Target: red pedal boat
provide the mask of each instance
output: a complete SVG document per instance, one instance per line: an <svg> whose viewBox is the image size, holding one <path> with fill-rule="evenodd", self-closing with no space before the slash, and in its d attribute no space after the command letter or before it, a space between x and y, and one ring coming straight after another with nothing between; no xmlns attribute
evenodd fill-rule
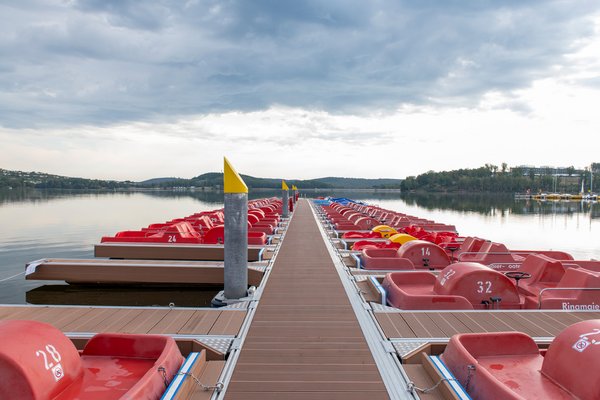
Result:
<svg viewBox="0 0 600 400"><path fill-rule="evenodd" d="M565 399L596 400L600 398L600 320L588 320L572 325L560 333L551 344L544 356L532 338L524 333L512 332L468 334L459 334L452 337L441 358L446 366L474 400L494 399L511 400L536 399Z"/></svg>
<svg viewBox="0 0 600 400"><path fill-rule="evenodd" d="M68 400L159 399L165 390L169 380L175 375L183 362L183 358L174 340L168 336L152 335L112 334L106 333L95 335L88 343L80 354L73 344L62 332L50 325L35 321L23 321L16 320L0 322L0 376L0 399L37 400Z"/></svg>

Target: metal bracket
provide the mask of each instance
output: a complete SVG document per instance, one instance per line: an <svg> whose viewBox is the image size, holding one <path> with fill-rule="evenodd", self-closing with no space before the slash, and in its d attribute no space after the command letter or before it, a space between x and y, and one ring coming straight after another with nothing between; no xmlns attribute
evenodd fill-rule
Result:
<svg viewBox="0 0 600 400"><path fill-rule="evenodd" d="M397 352L392 344L392 343L386 340L383 340L380 342L383 348L386 353L390 353L394 354Z"/></svg>
<svg viewBox="0 0 600 400"><path fill-rule="evenodd" d="M240 338L234 338L231 344L230 351L236 350L240 350L242 346L242 339Z"/></svg>

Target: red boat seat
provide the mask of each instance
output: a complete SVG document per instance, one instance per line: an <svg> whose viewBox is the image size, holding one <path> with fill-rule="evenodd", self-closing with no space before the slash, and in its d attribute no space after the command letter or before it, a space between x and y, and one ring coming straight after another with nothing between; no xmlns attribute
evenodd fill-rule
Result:
<svg viewBox="0 0 600 400"><path fill-rule="evenodd" d="M526 256L530 254L540 254L558 260L565 261L574 259L572 255L568 253L562 251L548 250L516 250L510 249L511 252L519 255Z"/></svg>
<svg viewBox="0 0 600 400"><path fill-rule="evenodd" d="M251 209L248 211L249 219L251 214L252 215L256 216L258 220L257 222L268 224L274 226L272 227L276 227L279 222L279 217L271 213L267 214L261 210L259 209Z"/></svg>
<svg viewBox="0 0 600 400"><path fill-rule="evenodd" d="M410 310L433 309L437 310L448 309L473 309L473 307L464 297L451 295L449 296L436 294L433 290L436 280L436 276L428 272L419 271L417 272L393 272L386 275L383 281L382 285L386 292L388 304L394 307L406 310Z"/></svg>
<svg viewBox="0 0 600 400"><path fill-rule="evenodd" d="M215 226L215 224L208 215L203 215L198 217L192 222L195 227L201 232L204 232L211 228Z"/></svg>
<svg viewBox="0 0 600 400"><path fill-rule="evenodd" d="M396 250L401 247L401 243L392 242L390 239L384 241L364 240L360 240L355 242L352 246L352 250L356 251L360 251L371 248L378 249L391 249Z"/></svg>
<svg viewBox="0 0 600 400"><path fill-rule="evenodd" d="M417 269L442 269L449 265L451 261L444 249L433 243L420 240L413 240L403 244L398 251L398 257L409 259Z"/></svg>
<svg viewBox="0 0 600 400"><path fill-rule="evenodd" d="M554 340L546 352L541 370L543 375L576 398L584 400L600 399L600 354L600 319L580 322L572 325L560 333Z"/></svg>
<svg viewBox="0 0 600 400"><path fill-rule="evenodd" d="M588 320L571 325L557 336L543 357L532 338L523 333L513 332L457 334L452 337L440 358L468 393L474 400L487 399L569 399L592 400L600 399L600 376L597 372L600 366L600 320Z"/></svg>
<svg viewBox="0 0 600 400"><path fill-rule="evenodd" d="M378 232L374 232L370 231L366 232L360 231L346 231L342 236L342 238L380 238L382 237L380 233Z"/></svg>
<svg viewBox="0 0 600 400"><path fill-rule="evenodd" d="M382 285L386 290L388 302L393 306L403 309L490 309L498 308L507 309L518 309L523 308L524 303L512 281L503 274L477 263L456 263L450 265L441 271L438 276L428 272L416 272L410 273L396 272L387 274Z"/></svg>
<svg viewBox="0 0 600 400"><path fill-rule="evenodd" d="M277 206L271 205L269 206L265 206L258 208L265 213L265 215L271 214L272 215L274 214L276 209L277 209Z"/></svg>
<svg viewBox="0 0 600 400"><path fill-rule="evenodd" d="M334 225L335 229L339 231L348 230L356 230L361 229L360 227L355 224L347 222L335 222Z"/></svg>
<svg viewBox="0 0 600 400"><path fill-rule="evenodd" d="M461 253L468 252L478 252L481 247L485 241L485 239L478 238L474 237L466 237L461 244L459 248L455 251L453 253L454 258L457 260Z"/></svg>
<svg viewBox="0 0 600 400"><path fill-rule="evenodd" d="M167 226L160 230L125 231L119 232L113 237L102 237L101 242L141 242L164 243L202 243L202 237L193 227L189 222L178 222Z"/></svg>
<svg viewBox="0 0 600 400"><path fill-rule="evenodd" d="M358 228L358 229L365 230L369 230L376 226L380 224L379 220L372 218L364 216L359 217L361 218L356 219L354 223Z"/></svg>
<svg viewBox="0 0 600 400"><path fill-rule="evenodd" d="M524 273L531 274L530 278L520 280L519 287L524 294L531 296L538 296L541 290L550 287L556 287L565 274L565 268L560 261L541 255L529 255L524 261L518 271Z"/></svg>
<svg viewBox="0 0 600 400"><path fill-rule="evenodd" d="M522 301L516 288L511 279L500 273L478 263L455 263L442 270L438 276L433 289L435 293L443 295L460 295L467 299L473 306L473 308L487 308L485 301L489 302L493 298L500 298L500 308L522 308Z"/></svg>
<svg viewBox="0 0 600 400"><path fill-rule="evenodd" d="M115 238L136 238L145 237L153 233L149 232L139 231L120 231L115 234Z"/></svg>
<svg viewBox="0 0 600 400"><path fill-rule="evenodd" d="M450 264L450 259L444 250L438 246L429 242L417 240L412 240L403 244L396 250L388 246L396 243L381 242L381 243L361 241L355 243L353 250L357 250L362 246L362 253L360 254L361 264L365 269L374 270L396 270L429 269L442 269ZM365 242L365 245L360 245L360 242Z"/></svg>
<svg viewBox="0 0 600 400"><path fill-rule="evenodd" d="M389 225L395 228L399 229L408 227L411 224L410 219L405 216L399 216L390 222Z"/></svg>
<svg viewBox="0 0 600 400"><path fill-rule="evenodd" d="M346 214L345 216L348 221L348 222L355 223L360 218L366 217L365 216L365 215L359 212L354 212L356 213Z"/></svg>
<svg viewBox="0 0 600 400"><path fill-rule="evenodd" d="M526 296L526 308L538 308L572 310L600 310L600 273L580 268L579 265L553 259L542 254L532 254L525 259L519 272L529 274L528 278L520 280L519 287L520 292ZM569 288L599 288L599 290L567 290Z"/></svg>
<svg viewBox="0 0 600 400"><path fill-rule="evenodd" d="M224 244L224 226L220 225L213 228L208 231L204 236L204 244ZM265 245L267 242L267 235L263 232L252 231L248 231L248 245Z"/></svg>
<svg viewBox="0 0 600 400"><path fill-rule="evenodd" d="M403 258L398 255L399 250L391 248L375 248L370 246L363 249L360 255L361 264L364 269L371 270L413 270L416 268L410 259Z"/></svg>
<svg viewBox="0 0 600 400"><path fill-rule="evenodd" d="M592 271L599 272L600 272L600 261L596 260L563 260L562 263L565 267L578 267Z"/></svg>
<svg viewBox="0 0 600 400"><path fill-rule="evenodd" d="M357 212L353 209L349 207L341 207L336 210L340 215L345 216L349 215L350 213L354 213Z"/></svg>
<svg viewBox="0 0 600 400"><path fill-rule="evenodd" d="M275 223L271 224L260 219L257 215L253 214L248 214L248 222L250 223L250 227L253 228L252 231L263 232L269 235L273 234L276 225Z"/></svg>
<svg viewBox="0 0 600 400"><path fill-rule="evenodd" d="M255 208L252 208L248 209L248 214L251 215L255 215L260 219L265 218L266 213L263 210Z"/></svg>
<svg viewBox="0 0 600 400"><path fill-rule="evenodd" d="M181 366L183 359L174 340L170 337L154 335L104 334L95 335L88 343L80 355L70 340L59 330L48 324L35 321L24 321L15 320L0 322L0 339L3 343L0 347L0 399L37 400L65 400L69 399L108 400L125 398L134 399L159 399L165 389L165 382L162 374L158 371L160 367L164 368L167 378L171 379Z"/></svg>
<svg viewBox="0 0 600 400"><path fill-rule="evenodd" d="M499 271L512 271L522 263L524 259L523 256L512 253L504 244L489 241L485 241L480 248L475 254L464 254L460 255L460 261L467 262L477 262Z"/></svg>
<svg viewBox="0 0 600 400"><path fill-rule="evenodd" d="M456 227L453 225L449 225L441 223L425 223L418 225L422 228L430 232L439 231L453 232L456 233Z"/></svg>
<svg viewBox="0 0 600 400"><path fill-rule="evenodd" d="M190 239L192 238L201 239L201 236L194 228L189 222L179 222L166 227L162 232L166 235L175 235L179 238L184 239Z"/></svg>
<svg viewBox="0 0 600 400"><path fill-rule="evenodd" d="M541 302L539 302L537 297L530 300L535 300L535 306L545 309L579 310L596 311L600 311L600 272L595 272L580 268L567 268L563 276L556 285L557 290L548 290L543 292L541 298ZM578 290L569 290L569 288L582 288ZM599 289L597 290L583 290L585 289Z"/></svg>

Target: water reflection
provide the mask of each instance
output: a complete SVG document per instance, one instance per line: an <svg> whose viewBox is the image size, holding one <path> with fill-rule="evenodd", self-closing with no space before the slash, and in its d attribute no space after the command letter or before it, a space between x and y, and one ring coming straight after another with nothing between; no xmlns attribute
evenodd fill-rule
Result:
<svg viewBox="0 0 600 400"><path fill-rule="evenodd" d="M447 194L408 194L401 197L407 204L416 206L430 210L438 209L439 210L450 210L476 212L485 215L493 214L500 210L507 210L512 209L515 205L514 199L511 195L503 194L472 194L466 195L455 194L451 195Z"/></svg>
<svg viewBox="0 0 600 400"><path fill-rule="evenodd" d="M591 218L598 218L600 215L600 208L596 202L572 201L550 201L520 200L515 202L518 205L522 205L522 209L517 208L513 211L518 214L520 210L524 214L566 214L570 215L578 213L583 214L589 214Z"/></svg>
<svg viewBox="0 0 600 400"><path fill-rule="evenodd" d="M155 198L170 199L193 199L198 200L204 203L215 204L215 207L222 207L223 199L223 192L211 190L187 190L183 191L163 190L98 190L94 191L72 190L48 189L43 190L28 188L8 189L2 188L0 191L0 206L6 203L35 203L46 202L68 198L101 198L112 195L116 195L124 197L133 197L141 195ZM269 189L267 190L254 189L249 191L249 199L254 199L268 197L281 196L281 191Z"/></svg>
<svg viewBox="0 0 600 400"><path fill-rule="evenodd" d="M53 200L74 197L96 197L116 193L113 191L100 191L102 190L94 191L68 190L51 189L43 190L28 188L6 189L0 189L0 206L9 203L36 203L47 202ZM121 194L126 195L133 195L135 192L126 191L122 191Z"/></svg>
<svg viewBox="0 0 600 400"><path fill-rule="evenodd" d="M600 207L597 202L581 201L548 201L526 200L516 200L511 194L474 194L464 195L450 194L407 194L399 197L408 205L412 205L429 210L449 210L475 212L484 215L494 215L499 213L524 214L566 214L570 215L575 213L590 214L590 218L597 218L600 214ZM378 199L385 200L384 196L377 196Z"/></svg>

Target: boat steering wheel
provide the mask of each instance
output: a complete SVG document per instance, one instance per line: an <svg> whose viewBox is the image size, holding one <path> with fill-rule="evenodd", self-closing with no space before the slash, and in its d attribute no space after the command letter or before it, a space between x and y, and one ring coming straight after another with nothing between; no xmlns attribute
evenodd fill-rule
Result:
<svg viewBox="0 0 600 400"><path fill-rule="evenodd" d="M505 276L515 280L516 287L518 288L519 284L520 279L527 279L531 278L531 274L526 272L516 271L505 272Z"/></svg>

